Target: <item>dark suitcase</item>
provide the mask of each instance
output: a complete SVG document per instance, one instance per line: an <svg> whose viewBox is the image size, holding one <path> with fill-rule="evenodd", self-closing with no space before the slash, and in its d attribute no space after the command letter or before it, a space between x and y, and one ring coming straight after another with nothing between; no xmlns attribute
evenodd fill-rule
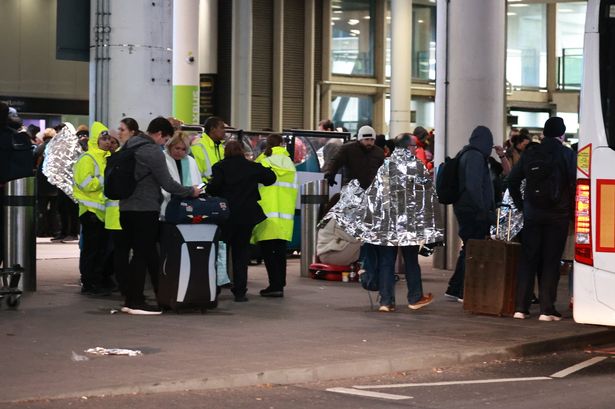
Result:
<svg viewBox="0 0 615 409"><path fill-rule="evenodd" d="M465 280L463 303L464 310L474 313L502 316L512 316L515 311L516 274L521 248L521 244L513 242L487 239L489 240L469 240L466 249Z"/></svg>
<svg viewBox="0 0 615 409"><path fill-rule="evenodd" d="M174 224L199 224L203 223L220 224L227 220L230 214L230 210L225 199L219 197L207 196L200 196L196 198L182 198L172 197L167 205L165 213L165 218L166 222Z"/></svg>
<svg viewBox="0 0 615 409"><path fill-rule="evenodd" d="M159 277L158 302L161 307L177 311L185 309L199 309L203 311L217 306L216 293L216 261L219 227L212 224L188 225L175 225L163 222L161 229L160 245L161 257L161 267Z"/></svg>

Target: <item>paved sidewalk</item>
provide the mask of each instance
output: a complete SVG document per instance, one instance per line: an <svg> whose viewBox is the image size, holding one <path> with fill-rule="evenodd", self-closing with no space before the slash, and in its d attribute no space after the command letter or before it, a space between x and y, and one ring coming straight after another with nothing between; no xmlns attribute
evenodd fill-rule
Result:
<svg viewBox="0 0 615 409"><path fill-rule="evenodd" d="M538 322L535 310L530 321L467 314L460 304L444 300L443 294L450 272L431 268L427 259L423 268L424 290L436 294L436 301L421 310L411 311L405 307L405 282L397 285L398 311L388 314L370 310L368 295L357 283L330 282L299 278L299 259L289 260L288 288L283 299L266 299L258 296L258 290L265 287L266 275L263 266L250 266L248 303L234 303L228 290L223 290L218 309L204 314L165 314L161 316L133 316L109 313L121 304L119 297L91 298L79 295L76 244L54 245L40 243L38 273L38 292L24 296L19 310L0 310L0 348L3 358L3 372L0 402L19 400L213 388L272 383L290 383L379 374L406 370L453 366L458 364L511 357L615 340L615 331L597 326L585 326L574 323L567 308L567 277L560 283L560 309L566 319L561 322ZM139 349L144 355L137 357L88 355L83 350L96 347ZM80 356L88 356L89 360L79 361Z"/></svg>

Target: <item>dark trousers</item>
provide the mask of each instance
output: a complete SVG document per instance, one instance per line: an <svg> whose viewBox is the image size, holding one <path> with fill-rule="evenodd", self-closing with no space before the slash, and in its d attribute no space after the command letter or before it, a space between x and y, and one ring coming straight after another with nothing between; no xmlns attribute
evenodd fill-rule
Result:
<svg viewBox="0 0 615 409"><path fill-rule="evenodd" d="M269 281L269 288L274 291L282 291L286 284L286 257L287 241L280 239L275 239L271 240L266 240L258 242L263 259L265 263Z"/></svg>
<svg viewBox="0 0 615 409"><path fill-rule="evenodd" d="M111 240L113 247L111 254L108 256L112 258L113 271L119 290L124 296L126 293L126 277L128 273L129 259L130 247L127 241L126 233L122 230L108 230L110 234Z"/></svg>
<svg viewBox="0 0 615 409"><path fill-rule="evenodd" d="M120 211L120 222L125 234L125 241L122 245L121 251L125 253L133 249L133 256L131 266L126 272L125 277L125 306L137 306L144 303L145 299L143 292L146 274L147 270L155 266L155 270L149 273L153 275L157 274L159 266L159 258L157 244L159 233L159 221L158 223L159 212L153 211ZM153 290L157 290L156 283Z"/></svg>
<svg viewBox="0 0 615 409"><path fill-rule="evenodd" d="M80 264L81 282L84 287L89 289L98 287L102 284L104 261L107 248L107 233L104 227L104 223L93 213L88 211L81 215L79 218L82 228L82 243L80 257Z"/></svg>
<svg viewBox="0 0 615 409"><path fill-rule="evenodd" d="M59 190L58 197L58 211L60 215L61 227L61 236L77 236L79 233L79 228L78 205L63 192Z"/></svg>
<svg viewBox="0 0 615 409"><path fill-rule="evenodd" d="M42 237L50 236L54 237L60 233L60 222L58 208L58 196L37 196L37 236Z"/></svg>
<svg viewBox="0 0 615 409"><path fill-rule="evenodd" d="M473 214L458 214L457 217L459 228L458 234L463 243L457 261L455 270L449 281L448 286L447 293L463 299L465 272L465 248L469 239L483 239L489 235L490 224L486 221L477 221Z"/></svg>
<svg viewBox="0 0 615 409"><path fill-rule="evenodd" d="M528 312L530 306L536 274L541 271L539 279L539 294L541 314L551 314L555 312L554 304L556 300L558 286L560 275L559 267L567 236L569 220L553 221L546 223L542 222L524 221L523 233L522 252L517 274L516 310L520 312Z"/></svg>
<svg viewBox="0 0 615 409"><path fill-rule="evenodd" d="M230 248L231 252L233 275L233 293L237 296L243 296L247 291L247 274L249 258L249 245L252 232L254 225L239 225L232 226L232 230L223 235L227 244Z"/></svg>

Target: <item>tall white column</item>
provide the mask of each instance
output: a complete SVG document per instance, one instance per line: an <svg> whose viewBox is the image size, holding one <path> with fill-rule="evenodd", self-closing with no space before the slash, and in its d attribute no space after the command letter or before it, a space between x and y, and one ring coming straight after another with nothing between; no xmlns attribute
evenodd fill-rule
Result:
<svg viewBox="0 0 615 409"><path fill-rule="evenodd" d="M253 25L252 16L252 0L233 0L232 61L231 76L232 80L231 89L231 125L237 128L250 129L251 123L251 112L252 40Z"/></svg>
<svg viewBox="0 0 615 409"><path fill-rule="evenodd" d="M199 45L199 55L198 64L200 73L211 74L217 74L218 36L218 0L200 0L199 9L198 39Z"/></svg>
<svg viewBox="0 0 615 409"><path fill-rule="evenodd" d="M173 2L173 77L173 116L186 123L191 123L195 124L199 122L199 46L198 42L199 26L199 0L182 0Z"/></svg>
<svg viewBox="0 0 615 409"><path fill-rule="evenodd" d="M467 143L473 129L479 125L487 126L494 133L494 140L502 140L505 124L505 70L506 8L505 1L483 0L438 0L438 21L437 52L438 76L436 91L438 105L436 115L436 160L442 161L444 155L453 156ZM459 247L456 224L450 208L447 220L447 268L454 268ZM447 9L448 4L447 24L440 24L442 18L440 14Z"/></svg>
<svg viewBox="0 0 615 409"><path fill-rule="evenodd" d="M411 110L410 106L411 98L412 41L412 0L391 0L391 106L389 133L389 137L393 138L398 134L402 132L410 132L411 120Z"/></svg>
<svg viewBox="0 0 615 409"><path fill-rule="evenodd" d="M161 0L153 2L114 0L91 0L91 25L92 29L90 63L90 121L98 120L109 126L116 126L120 119L127 116L135 118L144 130L152 118L159 115L167 116L171 114L172 96L172 63L172 0Z"/></svg>

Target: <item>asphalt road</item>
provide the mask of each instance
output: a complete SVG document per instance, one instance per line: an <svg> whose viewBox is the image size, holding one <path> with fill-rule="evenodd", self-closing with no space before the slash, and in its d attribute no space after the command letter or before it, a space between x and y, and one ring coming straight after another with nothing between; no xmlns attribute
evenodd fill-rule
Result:
<svg viewBox="0 0 615 409"><path fill-rule="evenodd" d="M476 408L605 409L615 408L614 388L615 376L615 344L592 351L577 350L524 359L486 362L478 365L450 368L434 368L430 371L391 374L386 376L350 379L339 381L287 386L270 385L266 386L208 391L188 391L177 393L143 394L138 395L46 401L33 401L4 404L1 409L52 409L77 408L82 409L125 408L137 409L176 408L186 409L207 408L236 409L276 409L281 408L304 409L341 409L444 408L451 409Z"/></svg>

